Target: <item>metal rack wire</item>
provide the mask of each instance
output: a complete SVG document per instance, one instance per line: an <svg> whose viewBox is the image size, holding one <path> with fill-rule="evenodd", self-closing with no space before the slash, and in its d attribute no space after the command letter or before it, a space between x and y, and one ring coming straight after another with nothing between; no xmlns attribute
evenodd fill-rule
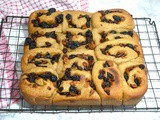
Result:
<svg viewBox="0 0 160 120"><path fill-rule="evenodd" d="M18 16L9 16L1 21L0 32L0 56L4 56L0 58L0 102L1 106L0 111L3 112L18 112L41 113L54 113L69 112L80 113L89 112L87 113L96 112L142 112L151 111L156 112L160 111L160 44L158 35L155 22L148 18L134 18L136 26L135 30L140 37L140 43L142 46L145 58L145 62L148 70L148 90L143 98L140 103L135 106L125 106L115 107L111 106L103 107L105 106L74 107L59 107L53 106L49 107L35 106L30 105L25 102L20 94L20 91L18 86L18 82L21 72L20 65L20 61L23 54L23 46L25 38L28 36L28 30L27 26L28 17ZM10 77L6 77L8 73L11 73ZM9 82L10 86L4 84ZM6 66L11 64L11 67Z"/></svg>

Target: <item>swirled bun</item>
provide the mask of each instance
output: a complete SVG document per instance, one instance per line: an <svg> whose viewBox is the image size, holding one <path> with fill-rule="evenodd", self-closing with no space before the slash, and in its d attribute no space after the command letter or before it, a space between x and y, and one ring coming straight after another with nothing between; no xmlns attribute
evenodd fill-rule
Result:
<svg viewBox="0 0 160 120"><path fill-rule="evenodd" d="M77 10L56 11L55 7L48 10L39 10L34 12L30 15L28 27L29 36L26 38L24 46L24 54L21 60L21 68L23 73L21 75L19 86L23 96L24 100L33 105L46 105L51 106L51 105L68 107L69 106L106 106L135 105L140 101L146 92L148 87L147 80L147 72L144 61L144 57L137 33L133 30L135 26L132 16L126 11L122 9L117 9L103 10L93 13L91 13Z"/></svg>

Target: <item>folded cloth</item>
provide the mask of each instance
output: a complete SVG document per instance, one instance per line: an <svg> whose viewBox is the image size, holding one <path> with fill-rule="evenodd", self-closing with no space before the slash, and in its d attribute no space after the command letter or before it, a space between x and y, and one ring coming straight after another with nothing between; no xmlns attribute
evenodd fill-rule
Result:
<svg viewBox="0 0 160 120"><path fill-rule="evenodd" d="M14 57L17 57L13 55L8 45L7 37L4 37L7 35L3 29L2 29L1 33L0 44L0 61L1 59L0 66L0 80L1 78L0 85L0 106L1 110L3 108L9 107L20 100L19 98L21 97L19 93L18 84L18 76L16 72L15 62ZM1 0L0 3L0 21L3 17L4 18L7 16L29 16L31 12L36 11L34 10L44 9L55 8L58 10L80 10L87 11L88 9L88 0L44 0L46 1L38 0Z"/></svg>

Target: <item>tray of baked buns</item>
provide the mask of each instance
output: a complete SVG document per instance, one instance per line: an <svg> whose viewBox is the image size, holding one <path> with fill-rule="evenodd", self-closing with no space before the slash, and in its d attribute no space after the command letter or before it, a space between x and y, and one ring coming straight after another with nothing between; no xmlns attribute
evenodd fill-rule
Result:
<svg viewBox="0 0 160 120"><path fill-rule="evenodd" d="M114 108L120 111L132 111L138 109L137 105L143 103L145 107L139 108L139 110L145 110L150 106L146 103L147 98L153 102L155 99L156 107L151 106L154 109L158 109L158 97L154 89L154 82L160 84L157 77L152 80L152 75L150 75L150 70L159 76L159 67L157 67L159 63L154 57L152 41L150 33L153 33L156 38L156 42L158 43L158 37L155 24L150 19L146 18L133 19L132 15L125 10L121 9L117 9L101 10L94 13L72 10L58 11L54 8L50 8L49 10L39 10L32 13L29 18L26 31L28 34L23 37L23 43L21 52L21 56L18 61L18 64L21 69L18 75L19 87L22 99L21 110L25 111L30 110L50 110L53 112L56 108L59 110L70 110L69 107L79 111L84 108L91 110L103 111L103 109L113 110ZM152 56L154 61L149 62L146 60L149 55ZM155 70L150 69L148 64L152 64L155 65ZM153 91L153 95L145 98L149 91ZM144 45L143 40L149 41L150 45ZM148 35L149 39L143 39L144 34ZM151 53L146 53L145 49L151 49ZM139 26L145 27L146 31L141 29ZM25 108L24 109L26 103L29 107ZM155 47L159 49L159 44ZM23 19L23 16L18 18ZM152 31L149 30L151 26Z"/></svg>

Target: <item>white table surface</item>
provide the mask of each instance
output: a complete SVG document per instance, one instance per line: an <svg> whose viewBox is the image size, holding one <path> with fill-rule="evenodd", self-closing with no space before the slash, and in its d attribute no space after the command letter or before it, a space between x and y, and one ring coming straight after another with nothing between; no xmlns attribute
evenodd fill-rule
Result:
<svg viewBox="0 0 160 120"><path fill-rule="evenodd" d="M114 113L79 113L75 114L71 113L65 114L67 113L53 114L42 114L18 113L1 113L0 116L0 120L76 120L76 119L80 120L84 119L91 120L95 120L99 119L104 120L108 119L109 120L134 120L138 119L145 120L160 120L160 113L152 112L118 112ZM89 0L89 10L90 12L94 12L103 9L118 8L122 8L130 12L133 16L134 17L149 17L156 22L157 28L159 32L159 37L160 35L160 0Z"/></svg>

